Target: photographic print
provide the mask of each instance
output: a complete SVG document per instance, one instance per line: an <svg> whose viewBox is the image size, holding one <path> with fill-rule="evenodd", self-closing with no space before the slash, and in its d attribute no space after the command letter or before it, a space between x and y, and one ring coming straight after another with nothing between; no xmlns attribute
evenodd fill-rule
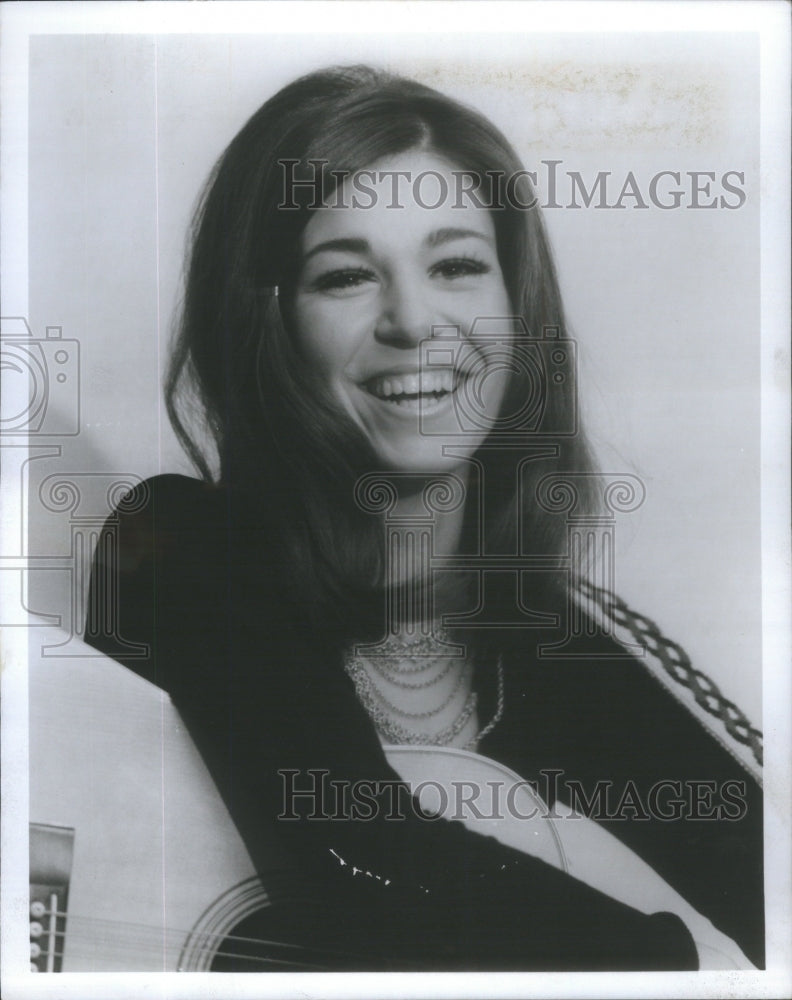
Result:
<svg viewBox="0 0 792 1000"><path fill-rule="evenodd" d="M8 996L213 996L652 996L783 995L790 989L788 445L788 21L780 4L439 3L21 4L3 13L2 573L3 679L3 975Z"/></svg>

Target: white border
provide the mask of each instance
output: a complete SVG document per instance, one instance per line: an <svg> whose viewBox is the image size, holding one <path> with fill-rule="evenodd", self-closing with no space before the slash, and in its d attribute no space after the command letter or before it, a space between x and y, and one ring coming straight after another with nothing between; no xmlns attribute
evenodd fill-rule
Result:
<svg viewBox="0 0 792 1000"><path fill-rule="evenodd" d="M764 723L766 738L766 863L768 971L762 973L562 974L303 975L77 974L37 977L27 972L27 817L26 630L14 629L3 637L3 714L2 949L3 994L10 1000L28 997L184 997L439 997L603 997L790 996L792 991L788 942L791 938L792 867L789 832L792 743L790 739L790 602L788 330L789 297L789 15L784 2L602 2L528 3L515 0L484 2L343 0L272 3L20 3L1 7L0 98L2 109L2 298L4 314L27 314L27 42L34 34L303 32L307 23L312 33L398 32L432 33L501 31L506 23L520 30L569 32L686 31L758 32L761 53L762 499L763 623L765 676ZM19 491L5 481L2 500L19 504Z"/></svg>

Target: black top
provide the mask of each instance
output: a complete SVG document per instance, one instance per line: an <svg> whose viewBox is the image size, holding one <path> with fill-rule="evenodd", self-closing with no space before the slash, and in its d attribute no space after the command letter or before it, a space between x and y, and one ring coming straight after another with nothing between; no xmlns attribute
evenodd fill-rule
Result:
<svg viewBox="0 0 792 1000"><path fill-rule="evenodd" d="M140 487L109 520L95 558L86 640L169 692L204 758L260 872L270 867L265 830L285 840L313 900L309 910L284 905L279 931L355 956L347 967L397 969L632 970L697 968L695 945L680 919L665 913L646 917L554 868L446 820L425 821L407 809L397 821L385 819L392 802L392 784L376 819L310 819L317 803L307 798L294 803L300 820L276 820L283 807L284 769L298 772L294 785L305 788L309 770L326 772L326 780L393 782L396 778L342 663L342 652L328 635L311 635L282 591L266 528L232 492L180 476L159 476ZM564 801L576 780L589 798L599 782L607 782L611 819L598 819L717 927L735 940L758 967L764 964L761 789L733 756L636 660L601 633L584 640L587 657L542 659L536 649L553 638L534 628L498 633L505 683L504 716L478 749ZM658 782L680 782L688 808L696 780L716 783L714 797L705 791L699 818L659 819L658 808L673 816L667 790L654 812L645 809ZM493 678L479 668L480 724L487 722L494 707ZM128 659L117 638L149 645L148 656ZM117 594L104 593L108 563L117 561ZM727 819L705 818L721 802ZM727 806L724 788L746 806ZM546 773L560 771L554 792Z"/></svg>

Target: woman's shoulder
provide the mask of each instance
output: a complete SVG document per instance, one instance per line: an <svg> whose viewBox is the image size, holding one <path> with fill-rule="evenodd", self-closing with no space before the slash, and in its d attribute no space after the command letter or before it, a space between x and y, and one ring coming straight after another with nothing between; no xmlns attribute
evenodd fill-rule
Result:
<svg viewBox="0 0 792 1000"><path fill-rule="evenodd" d="M266 500L241 489L177 474L162 474L141 481L120 500L106 525L106 534L117 536L111 547L117 554L121 573L139 570L156 573L158 590L167 590L168 583L189 594L212 581L215 588L237 586L242 590L253 580L257 594L277 578L279 548L276 543L275 520L267 506Z"/></svg>
<svg viewBox="0 0 792 1000"><path fill-rule="evenodd" d="M118 518L143 517L158 523L179 522L185 517L192 519L209 516L219 510L225 491L223 487L181 474L168 473L154 476L140 481L121 498L113 513Z"/></svg>
<svg viewBox="0 0 792 1000"><path fill-rule="evenodd" d="M228 571L239 551L245 551L245 546L238 544L239 527L229 509L229 492L226 487L178 474L162 474L140 481L120 499L105 525L106 545L97 547L97 556L114 554L121 575L155 573L158 589L166 589L168 583L176 583L187 592L208 576L219 577Z"/></svg>
<svg viewBox="0 0 792 1000"><path fill-rule="evenodd" d="M627 652L634 669L653 682L649 690L658 688L664 692L667 703L682 713L682 717L690 719L748 772L758 783L762 781L763 747L763 733L754 726L739 706L724 694L715 680L696 665L680 642L666 635L659 625L645 613L637 610L616 594L588 585L582 594L596 609L596 620L607 632L611 648L623 657Z"/></svg>
<svg viewBox="0 0 792 1000"><path fill-rule="evenodd" d="M725 770L733 769L762 784L762 734L710 676L694 664L682 644L667 636L649 615L636 610L612 592L585 585L572 595L574 609L556 630L523 637L524 648L517 663L530 664L530 670L519 669L521 683L572 726L587 733L586 747L600 747L606 757L618 748L642 746L658 758L664 748L677 765L687 759L692 766L701 755L718 759Z"/></svg>

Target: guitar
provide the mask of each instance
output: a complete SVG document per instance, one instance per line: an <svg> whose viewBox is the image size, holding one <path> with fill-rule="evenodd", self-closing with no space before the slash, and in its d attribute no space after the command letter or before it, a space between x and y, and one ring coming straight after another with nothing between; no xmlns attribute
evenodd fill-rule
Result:
<svg viewBox="0 0 792 1000"><path fill-rule="evenodd" d="M38 971L202 971L241 967L254 971L331 968L338 955L305 952L277 936L277 889L288 863L277 841L267 846L272 868L257 872L204 763L166 693L86 645L85 655L65 658L30 657L30 881L31 969ZM704 968L753 968L738 946L693 909L644 862L596 823L580 816L566 823L571 811L557 804L558 819L549 818L536 794L523 782L507 816L481 819L466 810L461 822L553 865L645 913L667 910L678 914L692 931ZM455 796L437 791L463 779L479 789L520 785L520 778L506 767L475 754L446 747L386 747L389 763L413 789L423 783L422 806L436 812L445 799L447 815L453 815ZM250 940L260 935L263 914L267 940Z"/></svg>

